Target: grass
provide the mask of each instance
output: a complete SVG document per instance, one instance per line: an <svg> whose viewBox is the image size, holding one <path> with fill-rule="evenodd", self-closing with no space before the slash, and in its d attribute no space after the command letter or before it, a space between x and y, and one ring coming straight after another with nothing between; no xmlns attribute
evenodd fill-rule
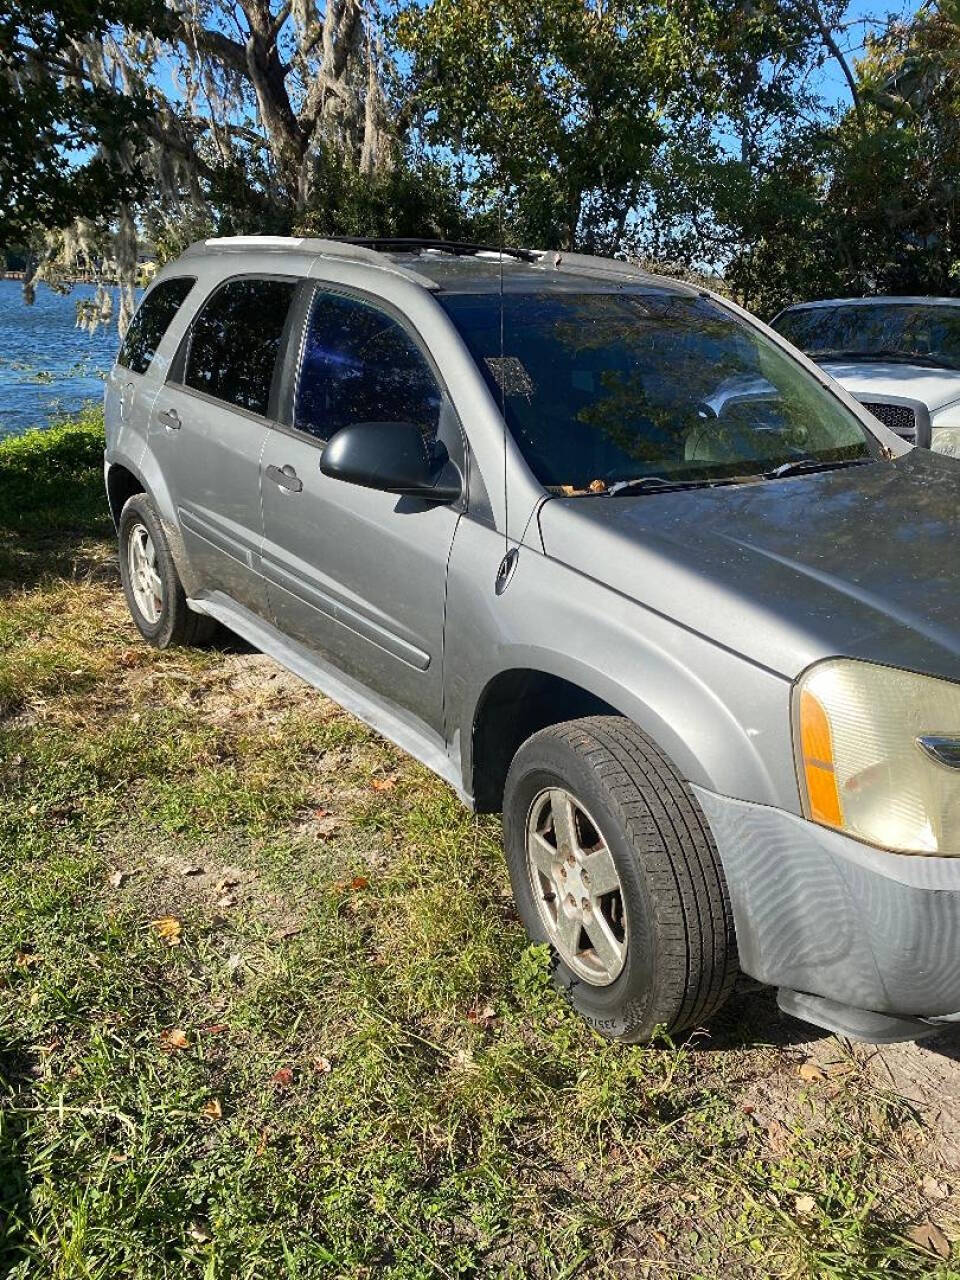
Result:
<svg viewBox="0 0 960 1280"><path fill-rule="evenodd" d="M101 423L93 416L0 445L0 1276L26 1277L388 1277L757 1276L861 1278L960 1274L957 1265L907 1234L930 1220L955 1237L955 1201L925 1196L923 1180L944 1176L921 1109L879 1082L870 1055L779 1020L768 995L741 996L710 1029L680 1043L628 1048L600 1041L551 988L543 949L528 946L512 908L496 822L471 818L444 785L337 708L237 642L207 651L152 652L136 637L119 592L100 481Z"/></svg>

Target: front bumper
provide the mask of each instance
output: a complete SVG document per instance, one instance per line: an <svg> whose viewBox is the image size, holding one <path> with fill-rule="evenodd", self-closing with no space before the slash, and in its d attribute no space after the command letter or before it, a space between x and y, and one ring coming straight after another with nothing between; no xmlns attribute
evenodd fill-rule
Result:
<svg viewBox="0 0 960 1280"><path fill-rule="evenodd" d="M742 970L759 981L849 1008L851 1014L867 1011L903 1018L947 1018L960 1008L960 858L911 856L884 852L783 811L722 796L693 787L714 834L730 890ZM803 1014L826 1026L826 1019ZM784 1004L794 1013L797 1001Z"/></svg>

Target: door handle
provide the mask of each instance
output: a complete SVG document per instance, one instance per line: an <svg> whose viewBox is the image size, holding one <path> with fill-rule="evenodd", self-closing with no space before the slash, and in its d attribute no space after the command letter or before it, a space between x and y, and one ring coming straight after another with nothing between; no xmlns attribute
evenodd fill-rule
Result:
<svg viewBox="0 0 960 1280"><path fill-rule="evenodd" d="M159 412L158 420L164 427L170 430L179 430L181 427L181 420L176 410L172 408Z"/></svg>
<svg viewBox="0 0 960 1280"><path fill-rule="evenodd" d="M266 467L266 475L281 488L288 492L297 493L302 491L303 485L301 480L297 476L294 468L288 464L280 468L271 464Z"/></svg>

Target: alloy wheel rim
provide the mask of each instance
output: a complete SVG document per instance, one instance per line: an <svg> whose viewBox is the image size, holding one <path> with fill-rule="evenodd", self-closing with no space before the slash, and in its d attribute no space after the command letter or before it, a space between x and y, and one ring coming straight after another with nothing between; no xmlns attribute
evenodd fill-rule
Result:
<svg viewBox="0 0 960 1280"><path fill-rule="evenodd" d="M550 941L566 966L582 980L596 986L608 986L623 970L627 952L627 926L621 882L611 851L599 827L582 804L565 788L553 787L540 791L529 807L526 829L527 867L535 904Z"/></svg>
<svg viewBox="0 0 960 1280"><path fill-rule="evenodd" d="M163 584L158 570L156 549L151 536L145 525L139 522L131 529L128 541L128 566L132 593L141 614L149 624L154 625L160 620L163 607Z"/></svg>

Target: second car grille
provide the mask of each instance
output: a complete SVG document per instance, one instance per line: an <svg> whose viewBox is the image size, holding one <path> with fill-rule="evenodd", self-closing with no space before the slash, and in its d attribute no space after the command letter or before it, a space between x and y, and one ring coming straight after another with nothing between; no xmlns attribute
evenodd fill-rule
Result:
<svg viewBox="0 0 960 1280"><path fill-rule="evenodd" d="M916 440L917 423L914 409L906 405L895 404L883 402L862 401L864 407L880 420L883 424L903 438L912 441Z"/></svg>

